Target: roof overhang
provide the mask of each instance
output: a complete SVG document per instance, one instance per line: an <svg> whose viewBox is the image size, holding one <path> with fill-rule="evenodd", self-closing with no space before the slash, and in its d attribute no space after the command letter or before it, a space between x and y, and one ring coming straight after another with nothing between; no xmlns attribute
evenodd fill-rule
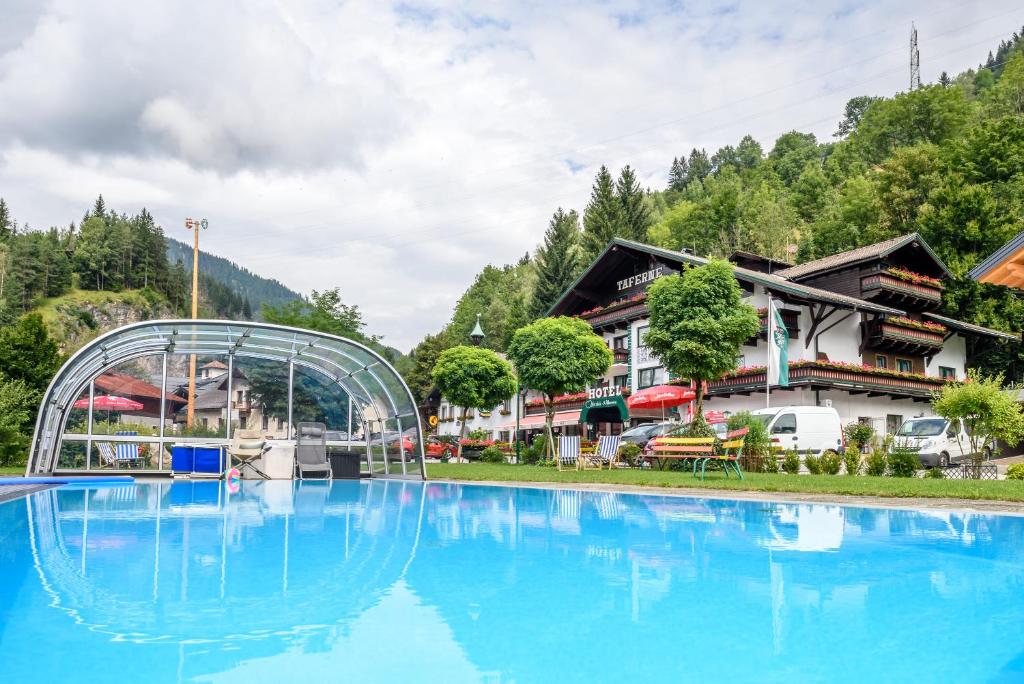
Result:
<svg viewBox="0 0 1024 684"><path fill-rule="evenodd" d="M969 272L969 277L981 283L1000 285L1017 289L1024 289L1024 231L1001 247L995 252Z"/></svg>

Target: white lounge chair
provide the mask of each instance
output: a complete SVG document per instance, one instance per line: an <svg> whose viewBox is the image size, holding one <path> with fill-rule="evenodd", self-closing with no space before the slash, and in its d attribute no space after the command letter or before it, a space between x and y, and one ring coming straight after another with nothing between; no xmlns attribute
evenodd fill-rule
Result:
<svg viewBox="0 0 1024 684"><path fill-rule="evenodd" d="M557 456L557 465L560 471L563 466L571 465L578 468L580 464L580 436L561 436L559 439L559 448Z"/></svg>
<svg viewBox="0 0 1024 684"><path fill-rule="evenodd" d="M593 454L586 454L584 457L584 466L589 465L600 469L606 466L610 469L616 461L621 438L617 435L603 435L599 437L599 441Z"/></svg>

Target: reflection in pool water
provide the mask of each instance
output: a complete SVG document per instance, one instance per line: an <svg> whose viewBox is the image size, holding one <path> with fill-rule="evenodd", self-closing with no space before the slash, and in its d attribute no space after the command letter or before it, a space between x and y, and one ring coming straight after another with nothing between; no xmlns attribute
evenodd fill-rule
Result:
<svg viewBox="0 0 1024 684"><path fill-rule="evenodd" d="M59 488L0 505L0 674L5 680L284 681L302 678L366 681L864 681L1012 681L1024 678L1024 518L589 492L394 481L307 483L245 481L235 494L218 482L162 483L91 489Z"/></svg>

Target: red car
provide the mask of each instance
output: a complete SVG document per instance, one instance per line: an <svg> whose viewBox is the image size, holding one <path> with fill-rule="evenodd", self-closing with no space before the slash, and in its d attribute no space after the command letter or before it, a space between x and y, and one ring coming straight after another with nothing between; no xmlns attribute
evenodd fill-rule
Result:
<svg viewBox="0 0 1024 684"><path fill-rule="evenodd" d="M455 455L455 447L450 443L441 440L436 437L431 437L427 439L425 446L425 456L429 458L449 458Z"/></svg>

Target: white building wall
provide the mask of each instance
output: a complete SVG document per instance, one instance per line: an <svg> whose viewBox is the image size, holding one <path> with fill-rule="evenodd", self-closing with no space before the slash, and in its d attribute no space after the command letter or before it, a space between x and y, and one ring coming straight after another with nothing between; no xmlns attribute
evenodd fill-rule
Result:
<svg viewBox="0 0 1024 684"><path fill-rule="evenodd" d="M472 410L473 417L467 420L465 432L466 435L475 430L482 430L488 433L489 438L497 440L501 431L513 431L516 422L517 402L514 396L510 401L510 412L507 416L501 413L502 404L497 406L485 417L480 415L479 411ZM460 426L458 420L461 416L461 408L452 406L444 399L439 410L440 415L454 415L456 420L438 423L438 435L459 436Z"/></svg>
<svg viewBox="0 0 1024 684"><path fill-rule="evenodd" d="M965 370L966 356L966 341L964 337L957 334L948 338L939 352L926 365L926 375L940 377L940 366L951 367L955 369L959 380L966 376Z"/></svg>
<svg viewBox="0 0 1024 684"><path fill-rule="evenodd" d="M836 325L818 336L817 345L813 342L801 358L808 360L815 360L817 352L826 354L831 361L859 364L863 361L860 351L860 342L861 338L860 325L862 318L861 314L854 312L847 317L848 311L840 310L822 324L821 328L827 328L834 323ZM801 316L801 338L805 337L810 328L812 318L806 309ZM803 348L803 338L800 346Z"/></svg>

